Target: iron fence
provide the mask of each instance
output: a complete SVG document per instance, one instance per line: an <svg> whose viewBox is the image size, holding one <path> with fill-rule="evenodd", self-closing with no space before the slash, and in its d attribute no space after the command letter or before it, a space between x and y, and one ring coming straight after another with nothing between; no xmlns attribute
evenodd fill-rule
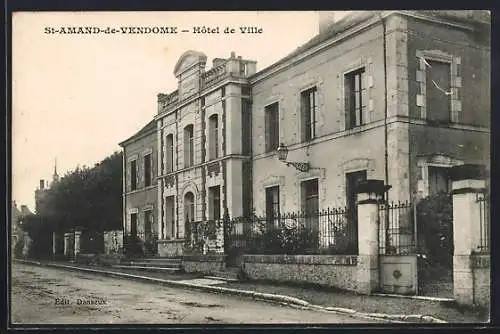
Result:
<svg viewBox="0 0 500 334"><path fill-rule="evenodd" d="M222 226L222 220L216 219L217 220L197 221L187 221L185 227L185 248L192 250L192 251L197 250L202 251L203 246L207 240L212 240L216 239L217 235L217 228Z"/></svg>
<svg viewBox="0 0 500 334"><path fill-rule="evenodd" d="M414 254L416 250L415 208L411 202L410 201L400 202L383 203L379 204L379 254L392 255L405 255Z"/></svg>
<svg viewBox="0 0 500 334"><path fill-rule="evenodd" d="M228 247L243 249L248 253L259 254L334 254L353 255L357 254L357 222L355 216L345 208L335 208L312 212L300 212L281 214L274 217L260 217L256 216L246 217L239 217L231 220L227 229L227 237Z"/></svg>
<svg viewBox="0 0 500 334"><path fill-rule="evenodd" d="M484 254L488 254L490 251L490 199L489 194L483 193L478 193L476 199L479 206L479 218L480 238L478 248L478 253Z"/></svg>
<svg viewBox="0 0 500 334"><path fill-rule="evenodd" d="M132 235L130 232L124 234L123 241L123 249L126 254L133 255L152 255L158 253L158 233L155 231L147 232L139 231Z"/></svg>

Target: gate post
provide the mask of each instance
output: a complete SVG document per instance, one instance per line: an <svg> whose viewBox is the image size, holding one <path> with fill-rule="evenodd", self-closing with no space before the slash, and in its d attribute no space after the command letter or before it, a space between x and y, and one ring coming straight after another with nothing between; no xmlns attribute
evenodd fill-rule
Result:
<svg viewBox="0 0 500 334"><path fill-rule="evenodd" d="M370 294L379 288L379 237L378 233L379 219L378 207L384 192L384 182L381 180L366 180L358 185L357 190L357 208L358 230L358 244L357 281L357 291L361 293Z"/></svg>
<svg viewBox="0 0 500 334"><path fill-rule="evenodd" d="M69 243L70 233L64 233L64 256L68 257L69 255Z"/></svg>
<svg viewBox="0 0 500 334"><path fill-rule="evenodd" d="M74 236L75 234L74 241L74 252L75 260L80 252L81 246L81 241L82 231L80 230L76 230Z"/></svg>
<svg viewBox="0 0 500 334"><path fill-rule="evenodd" d="M52 250L53 260L55 260L57 256L57 236L56 232L53 232L52 235Z"/></svg>
<svg viewBox="0 0 500 334"><path fill-rule="evenodd" d="M484 192L486 186L485 179L485 168L481 165L462 165L453 167L451 175L452 181L453 211L453 240L454 244L453 265L453 283L454 297L457 302L461 304L470 305L476 304L475 297L474 285L482 282L474 282L474 266L475 254L481 244L481 233L480 204L477 200L478 193Z"/></svg>

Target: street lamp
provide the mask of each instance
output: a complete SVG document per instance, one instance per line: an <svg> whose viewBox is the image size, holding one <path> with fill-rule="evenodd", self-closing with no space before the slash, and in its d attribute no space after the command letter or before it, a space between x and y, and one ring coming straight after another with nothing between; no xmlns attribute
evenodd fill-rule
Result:
<svg viewBox="0 0 500 334"><path fill-rule="evenodd" d="M308 162L298 162L286 161L286 160L288 153L288 148L283 144L285 143L280 143L280 144L276 151L278 159L284 163L288 166L292 166L296 169L302 172L307 172L310 168L310 166Z"/></svg>

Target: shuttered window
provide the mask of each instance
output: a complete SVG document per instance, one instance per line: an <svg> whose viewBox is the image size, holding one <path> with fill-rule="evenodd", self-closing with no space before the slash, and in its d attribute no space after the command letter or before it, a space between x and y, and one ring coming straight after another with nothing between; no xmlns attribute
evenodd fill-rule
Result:
<svg viewBox="0 0 500 334"><path fill-rule="evenodd" d="M315 137L316 119L316 113L318 100L317 97L317 90L315 86L301 93L301 105L302 127L302 141L309 141Z"/></svg>
<svg viewBox="0 0 500 334"><path fill-rule="evenodd" d="M166 137L166 172L168 173L173 171L174 161L173 162L174 158L173 151L174 153L173 140L173 136L174 135L170 134Z"/></svg>
<svg viewBox="0 0 500 334"><path fill-rule="evenodd" d="M131 183L130 184L130 188L132 191L137 189L137 162L136 160L132 160L130 163L130 179Z"/></svg>
<svg viewBox="0 0 500 334"><path fill-rule="evenodd" d="M345 119L345 126L346 130L362 125L365 122L364 117L368 101L367 94L365 69L362 68L344 75L344 97Z"/></svg>
<svg viewBox="0 0 500 334"><path fill-rule="evenodd" d="M279 145L279 103L277 102L265 107L265 144L266 152L270 152L276 150Z"/></svg>
<svg viewBox="0 0 500 334"><path fill-rule="evenodd" d="M185 127L184 132L184 163L185 167L189 167L193 165L194 163L194 136L193 125L189 125Z"/></svg>
<svg viewBox="0 0 500 334"><path fill-rule="evenodd" d="M451 119L451 71L449 63L427 60L430 66L426 66L426 106L427 110L426 112L428 120L448 123Z"/></svg>

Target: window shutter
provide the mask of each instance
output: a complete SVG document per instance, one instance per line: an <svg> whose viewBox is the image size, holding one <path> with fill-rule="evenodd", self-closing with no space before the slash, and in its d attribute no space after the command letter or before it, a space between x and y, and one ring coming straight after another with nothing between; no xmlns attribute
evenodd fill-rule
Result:
<svg viewBox="0 0 500 334"><path fill-rule="evenodd" d="M124 190L129 191L131 190L131 163L129 160L126 165L126 186L125 184L126 189Z"/></svg>
<svg viewBox="0 0 500 334"><path fill-rule="evenodd" d="M351 105L352 101L351 97L351 93L353 88L349 79L349 77L345 76L344 77L344 102L345 124L345 129L347 129L351 128Z"/></svg>
<svg viewBox="0 0 500 334"><path fill-rule="evenodd" d="M307 127L309 126L308 124L306 115L307 111L307 98L303 95L306 93L302 92L300 95L300 121L301 127L300 138L302 142L306 139Z"/></svg>
<svg viewBox="0 0 500 334"><path fill-rule="evenodd" d="M271 127L270 122L271 121L270 112L266 107L264 111L265 113L265 151L267 152L269 151L270 143L270 131Z"/></svg>

